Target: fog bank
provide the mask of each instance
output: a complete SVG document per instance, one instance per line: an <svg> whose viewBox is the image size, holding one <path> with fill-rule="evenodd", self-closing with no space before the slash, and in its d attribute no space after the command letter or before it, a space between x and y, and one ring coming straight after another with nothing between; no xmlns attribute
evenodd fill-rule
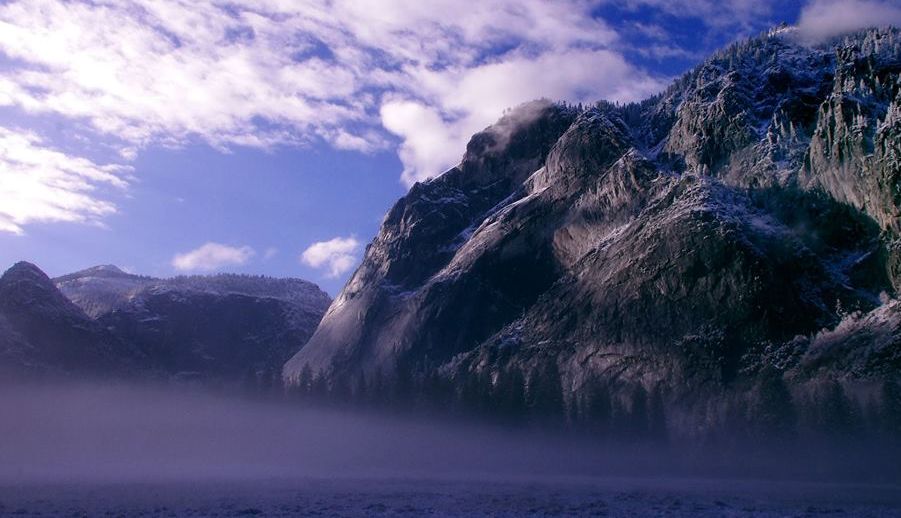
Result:
<svg viewBox="0 0 901 518"><path fill-rule="evenodd" d="M390 417L357 412L317 409L276 402L256 401L186 390L106 384L66 384L62 385L0 386L0 484L56 481L119 482L161 482L187 480L256 480L280 478L415 478L485 480L570 480L617 476L659 477L663 476L773 478L828 478L838 473L858 479L862 468L876 481L892 483L896 480L863 461L850 469L841 463L825 463L822 455L767 456L750 453L739 462L698 448L693 450L675 446L603 443L583 436L508 429L443 420Z"/></svg>

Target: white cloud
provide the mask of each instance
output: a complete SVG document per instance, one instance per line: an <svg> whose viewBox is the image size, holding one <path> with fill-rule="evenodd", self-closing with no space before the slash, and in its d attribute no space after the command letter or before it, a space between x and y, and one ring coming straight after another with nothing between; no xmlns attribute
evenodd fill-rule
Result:
<svg viewBox="0 0 901 518"><path fill-rule="evenodd" d="M130 147L125 147L118 150L120 156L124 159L128 161L134 161L137 157L138 151L136 148L128 146Z"/></svg>
<svg viewBox="0 0 901 518"><path fill-rule="evenodd" d="M327 270L327 277L335 278L349 271L358 261L357 255L362 245L354 236L349 237L337 237L327 241L313 243L301 254L300 259L302 263L317 269L323 268Z"/></svg>
<svg viewBox="0 0 901 518"><path fill-rule="evenodd" d="M116 211L116 206L97 191L105 185L121 189L125 187L129 179L130 168L119 165L101 165L84 158L70 155L50 147L37 135L30 132L13 130L0 126L0 232L24 234L23 226L33 222L83 222L99 224L101 218Z"/></svg>
<svg viewBox="0 0 901 518"><path fill-rule="evenodd" d="M457 0L247 0L231 2L208 0L134 0L119 2L20 0L0 3L0 52L11 58L0 80L0 105L15 106L29 113L61 115L84 123L116 144L126 160L147 145L181 145L197 138L223 150L235 145L267 148L279 145L304 145L323 139L338 149L371 152L390 147L387 130L400 137L405 183L435 175L458 159L468 135L496 119L503 109L540 96L578 101L601 98L632 99L646 95L661 85L627 63L615 50L620 44L617 33L591 13L597 2L586 0L497 0L460 5ZM413 134L432 129L438 137L418 138ZM427 127L416 129L414 122L423 122Z"/></svg>
<svg viewBox="0 0 901 518"><path fill-rule="evenodd" d="M799 32L802 38L810 42L816 42L860 29L876 26L897 25L901 26L901 6L897 2L874 0L813 0L802 11L798 25Z"/></svg>
<svg viewBox="0 0 901 518"><path fill-rule="evenodd" d="M416 101L399 100L385 103L381 109L381 115L384 126L390 131L401 137L403 141L398 151L399 156L404 166L402 181L408 185L432 175L437 175L456 163L462 155L463 150L460 144L466 140L465 130L459 127L462 124L444 120L439 110Z"/></svg>
<svg viewBox="0 0 901 518"><path fill-rule="evenodd" d="M665 41L669 39L669 34L662 26L651 23L643 23L637 22L632 25L633 29L644 36L653 40Z"/></svg>
<svg viewBox="0 0 901 518"><path fill-rule="evenodd" d="M212 271L228 266L239 266L244 264L255 255L255 251L248 246L236 247L212 242L208 242L197 248L188 252L175 255L171 263L174 268L180 271Z"/></svg>
<svg viewBox="0 0 901 518"><path fill-rule="evenodd" d="M240 144L264 146L282 142L304 142L311 127L361 117L359 110L328 101L336 95L351 95L354 85L349 71L312 58L297 64L291 56L309 49L310 42L293 36L295 29L245 9L236 16L211 2L174 0L99 3L41 0L6 3L0 9L0 51L29 65L12 69L5 85L0 86L0 99L33 112L51 112L87 121L98 131L137 144L152 142L177 143L195 135L215 145ZM255 117L268 121L266 125L254 124Z"/></svg>
<svg viewBox="0 0 901 518"><path fill-rule="evenodd" d="M265 260L269 260L276 256L278 253L278 249L275 247L269 247L264 251L263 258Z"/></svg>
<svg viewBox="0 0 901 518"><path fill-rule="evenodd" d="M399 152L405 167L403 179L408 185L438 174L459 161L469 136L494 122L505 109L541 97L579 102L590 102L600 99L619 101L639 100L660 90L664 83L634 68L620 55L609 50L566 49L547 52L537 57L516 55L502 60L472 67L457 67L436 71L426 67L406 70L421 87L421 96L427 102L404 100L387 102L381 108L383 126L404 139Z"/></svg>

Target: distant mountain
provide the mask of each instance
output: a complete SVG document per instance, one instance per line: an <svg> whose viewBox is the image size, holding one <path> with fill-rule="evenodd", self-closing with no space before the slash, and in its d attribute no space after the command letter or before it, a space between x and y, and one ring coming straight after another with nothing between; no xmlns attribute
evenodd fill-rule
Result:
<svg viewBox="0 0 901 518"><path fill-rule="evenodd" d="M113 265L94 267L53 280L62 293L121 341L133 345L147 357L146 366L169 376L190 377L220 383L258 377L270 381L280 373L281 365L305 343L332 300L314 284L298 279L228 274L205 276L186 276L164 279L128 274Z"/></svg>
<svg viewBox="0 0 901 518"><path fill-rule="evenodd" d="M150 292L159 293L164 291L187 292L200 292L218 295L245 295L249 297L278 299L288 305L288 314L296 326L315 326L311 319L318 321L321 314L331 301L330 297L319 289L315 284L297 278L275 278L263 276L228 274L181 276L163 279L126 273L114 265L102 265L58 277L53 281L65 296L81 308L94 319L130 305L140 296Z"/></svg>
<svg viewBox="0 0 901 518"><path fill-rule="evenodd" d="M126 273L114 265L101 265L52 279L56 285L66 297L80 307L90 317L95 318L126 305L140 290L161 280L150 277L140 276Z"/></svg>
<svg viewBox="0 0 901 518"><path fill-rule="evenodd" d="M330 302L330 298L312 283L297 279L278 279L259 276L235 275L192 276L161 279L130 274L110 265L95 267L51 280L35 266L25 262L14 265L0 279L0 371L24 375L135 377L148 379L186 378L212 384L270 383L279 376L281 365L307 341Z"/></svg>
<svg viewBox="0 0 901 518"><path fill-rule="evenodd" d="M310 341L284 366L284 379L304 392L317 374L334 390L353 385L362 393L384 390L385 383L464 406L590 420L596 411L632 430L665 425L675 434L692 435L740 423L733 430L789 430L800 417L878 404L880 387L901 377L901 309L895 298L901 275L901 31L890 28L862 32L823 46L809 47L793 40L792 30L776 30L718 52L659 95L637 104L578 107L539 101L519 107L470 140L461 164L431 181L417 184L388 212L360 267L328 310ZM802 403L817 407L808 413L799 410Z"/></svg>
<svg viewBox="0 0 901 518"><path fill-rule="evenodd" d="M129 368L133 368L140 355L135 349L125 345L100 324L92 320L78 307L61 294L54 284L38 267L26 262L19 262L6 271L0 279L0 369L10 375L65 375L71 373L102 375L124 374Z"/></svg>

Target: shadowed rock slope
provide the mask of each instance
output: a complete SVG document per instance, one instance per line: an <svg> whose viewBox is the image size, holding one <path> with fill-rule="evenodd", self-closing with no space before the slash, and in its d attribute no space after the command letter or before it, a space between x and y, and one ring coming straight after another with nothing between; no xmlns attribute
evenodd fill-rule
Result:
<svg viewBox="0 0 901 518"><path fill-rule="evenodd" d="M160 279L129 274L111 265L99 266L51 280L33 264L17 263L0 278L0 371L11 376L113 377L139 379L186 379L206 383L228 385L252 383L267 387L277 382L282 364L309 339L331 299L314 284L301 280L227 274Z"/></svg>
<svg viewBox="0 0 901 518"><path fill-rule="evenodd" d="M107 264L57 278L55 282L62 292L120 340L138 349L147 359L143 366L166 375L217 382L265 378L268 384L280 371L281 365L308 340L332 299L315 285L300 279L282 279L259 276L224 274L205 276L186 276L164 279L129 274Z"/></svg>
<svg viewBox="0 0 901 518"><path fill-rule="evenodd" d="M51 280L35 265L19 261L0 277L0 371L5 377L42 375L59 376L74 372L95 375L121 375L135 368L140 355L135 349L126 346L100 324L92 320L78 307L61 294Z"/></svg>

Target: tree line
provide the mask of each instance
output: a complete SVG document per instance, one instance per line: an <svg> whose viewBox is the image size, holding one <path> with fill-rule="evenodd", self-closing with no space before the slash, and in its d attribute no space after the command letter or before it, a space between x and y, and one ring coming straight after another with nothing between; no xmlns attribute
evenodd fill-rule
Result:
<svg viewBox="0 0 901 518"><path fill-rule="evenodd" d="M514 365L498 371L468 371L451 378L435 369L398 362L390 375L376 371L370 375L360 373L354 378L336 378L330 381L323 372L315 372L308 365L302 369L295 383L283 387L280 373L274 370L250 371L244 381L244 389L251 394L285 398L296 403L466 417L512 426L530 425L565 429L618 439L655 441L664 443L670 439L671 426L665 388L659 385L649 388L639 383L630 386L614 385L598 377L587 379L573 394L566 395L557 363L551 360L526 372ZM776 369L764 369L750 385L725 393L700 425L711 440L790 442L798 440L842 441L856 439L877 439L901 444L901 388L895 380L886 380L865 400L850 395L842 383L834 380L820 381L792 391Z"/></svg>

